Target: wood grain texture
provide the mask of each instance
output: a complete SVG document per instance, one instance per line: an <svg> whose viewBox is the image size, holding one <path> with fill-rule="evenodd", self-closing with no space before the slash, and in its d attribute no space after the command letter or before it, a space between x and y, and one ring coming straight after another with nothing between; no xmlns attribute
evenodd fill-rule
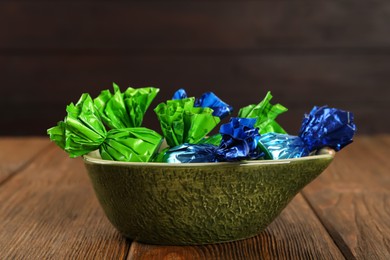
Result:
<svg viewBox="0 0 390 260"><path fill-rule="evenodd" d="M384 120L390 107L390 89L387 82L390 82L390 60L388 55L281 55L275 53L255 55L144 55L89 55L79 54L64 55L0 56L0 69L2 73L3 95L7 97L0 105L0 115L3 121L8 127L0 129L0 134L46 134L46 129L54 125L65 116L65 106L71 102L76 102L83 91L95 96L103 89L111 88L112 82L117 82L123 89L128 86L140 87L151 85L162 89L146 115L145 124L154 129L159 129L157 120L152 109L160 102L170 99L174 91L181 87L186 88L190 95L199 96L210 89L235 108L235 113L243 106L258 102L264 97L267 90L271 90L274 96L273 102L278 102L289 108L289 112L280 117L280 122L292 135L297 133L304 113L309 111L314 105L329 105L354 112L358 128L360 133L381 133L390 131L390 120ZM21 122L30 128L20 127Z"/></svg>
<svg viewBox="0 0 390 260"><path fill-rule="evenodd" d="M386 1L377 1L365 2L349 0L339 1L262 1L98 1L62 1L24 2L5 1L0 3L0 30L2 34L0 49L38 49L42 50L69 49L177 49L181 50L204 49L238 49L281 48L388 48L390 41L390 30L388 26L390 19L390 4Z"/></svg>
<svg viewBox="0 0 390 260"><path fill-rule="evenodd" d="M130 245L111 225L105 217L96 199L81 160L69 159L66 154L53 144L42 154L38 157L17 175L5 183L0 188L0 259L122 259L126 257Z"/></svg>
<svg viewBox="0 0 390 260"><path fill-rule="evenodd" d="M106 219L96 199L81 160L68 158L66 154L53 144L47 146L47 142L39 138L0 138L0 165L12 165L19 173L0 184L0 259L186 259L373 259L390 259L390 192L390 162L387 155L390 149L390 135L379 135L372 137L359 135L355 138L355 142L337 154L335 160L328 169L302 191L264 232L251 239L221 244L189 247L163 247L128 241L117 232ZM30 154L35 154L26 166L22 166ZM43 152L36 152L38 145L42 145ZM3 147L11 149L12 153L5 153Z"/></svg>
<svg viewBox="0 0 390 260"><path fill-rule="evenodd" d="M0 185L8 178L22 169L32 162L37 155L45 149L49 144L49 140L46 138L38 138L34 137L28 138L20 138L0 137Z"/></svg>
<svg viewBox="0 0 390 260"><path fill-rule="evenodd" d="M387 155L390 150L390 136L377 136L373 138L361 136L357 138L355 142L338 154L328 170L302 192L338 245L345 254L349 254L358 259L390 259L390 240L387 234L390 234L390 162Z"/></svg>
<svg viewBox="0 0 390 260"><path fill-rule="evenodd" d="M233 242L200 246L159 246L133 242L127 259L132 260L139 259L143 260L150 259L343 259L343 256L333 242L301 195L297 195L289 205L273 223L263 232L257 236L252 238Z"/></svg>

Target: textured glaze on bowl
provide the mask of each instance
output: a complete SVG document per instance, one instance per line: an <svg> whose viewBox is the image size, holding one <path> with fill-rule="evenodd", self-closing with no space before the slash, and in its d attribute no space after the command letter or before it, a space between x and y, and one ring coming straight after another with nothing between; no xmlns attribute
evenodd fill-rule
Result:
<svg viewBox="0 0 390 260"><path fill-rule="evenodd" d="M248 238L257 234L270 224L301 189L315 178L327 167L334 157L334 152L330 150L321 150L322 154L296 159L257 161L248 161L233 163L207 163L185 164L150 163L131 163L102 160L95 152L83 157L84 161L98 199L105 213L112 224L128 238L147 243L170 245L187 245L215 243L224 242Z"/></svg>

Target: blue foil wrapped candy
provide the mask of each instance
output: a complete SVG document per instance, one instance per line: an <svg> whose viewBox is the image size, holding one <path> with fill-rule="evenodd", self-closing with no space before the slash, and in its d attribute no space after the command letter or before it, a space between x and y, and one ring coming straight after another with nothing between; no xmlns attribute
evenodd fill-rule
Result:
<svg viewBox="0 0 390 260"><path fill-rule="evenodd" d="M317 150L323 147L330 147L335 150L338 151L352 142L352 139L356 130L356 126L353 121L354 119L353 113L334 108L330 108L326 106L319 107L315 106L309 114L305 114L300 130L299 135L307 146L310 151Z"/></svg>
<svg viewBox="0 0 390 260"><path fill-rule="evenodd" d="M256 120L255 118L231 118L229 123L223 124L220 128L220 134L222 135L222 139L221 143L216 151L218 160L221 161L235 161L247 159L257 159L264 155L258 148L258 143L260 136L259 129L254 127Z"/></svg>
<svg viewBox="0 0 390 260"><path fill-rule="evenodd" d="M294 136L286 134L274 133L269 133L261 135L258 144L261 150L265 152L264 159L284 159L297 158L309 155L309 151L306 146L302 139L298 136Z"/></svg>
<svg viewBox="0 0 390 260"><path fill-rule="evenodd" d="M207 107L213 109L213 116L217 116L221 119L225 118L227 116L232 113L233 109L234 108L223 101L217 96L212 92L207 92L201 95L201 97L196 99L194 106L197 107ZM183 89L178 89L174 94L172 98L172 99L176 100L177 99L183 99L188 97L186 91Z"/></svg>
<svg viewBox="0 0 390 260"><path fill-rule="evenodd" d="M285 134L270 133L261 136L259 140L259 148L266 153L265 159L282 159L295 158L309 155L310 152L318 150L324 147L329 147L337 151L338 151L350 143L356 131L356 127L353 121L353 113L334 108L330 108L326 106L320 107L315 106L309 114L305 114L298 137Z"/></svg>
<svg viewBox="0 0 390 260"><path fill-rule="evenodd" d="M216 156L215 152L218 147L210 144L190 144L186 143L167 149L163 150L157 157L155 160L156 162L177 163L199 163L212 162L216 162Z"/></svg>

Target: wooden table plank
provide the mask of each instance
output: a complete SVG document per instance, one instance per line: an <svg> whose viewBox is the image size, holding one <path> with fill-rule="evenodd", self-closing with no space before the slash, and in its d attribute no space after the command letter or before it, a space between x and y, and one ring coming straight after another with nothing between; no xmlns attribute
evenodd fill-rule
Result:
<svg viewBox="0 0 390 260"><path fill-rule="evenodd" d="M349 253L359 259L390 259L390 162L388 154L390 150L390 136L379 136L373 137L359 136L354 143L338 154L328 170L303 191L304 195L338 245L345 254Z"/></svg>
<svg viewBox="0 0 390 260"><path fill-rule="evenodd" d="M111 225L105 217L96 199L82 162L80 159L71 159L62 151L53 144L42 154L41 152L38 157L18 174L1 186L0 193L0 259L68 259L72 258L85 259L124 259L129 251L129 243Z"/></svg>
<svg viewBox="0 0 390 260"><path fill-rule="evenodd" d="M135 242L133 242L129 253L128 260L132 260L139 259L143 260L150 259L343 259L343 256L306 202L299 193L275 221L263 232L257 236L249 239L239 241L220 244L197 246L165 246L151 245Z"/></svg>
<svg viewBox="0 0 390 260"><path fill-rule="evenodd" d="M32 137L28 138L6 137L0 137L0 186L8 178L12 175L16 173L24 167L40 152L50 144L48 138L40 138Z"/></svg>
<svg viewBox="0 0 390 260"><path fill-rule="evenodd" d="M300 193L265 231L254 238L228 243L189 247L148 245L135 242L131 244L113 228L104 215L96 199L81 160L68 158L66 154L53 144L49 144L43 139L18 139L9 141L5 138L0 138L0 144L6 143L12 153L2 153L2 162L9 165L13 165L18 173L0 185L0 259L36 259L59 258L100 259L105 258L112 259L227 259L272 259L276 258L289 259L355 259L390 259L390 161L388 155L390 144L390 135L382 135L374 137L358 136L355 142L336 155L335 160L327 170ZM39 142L45 152L39 152L27 163L22 163L29 154L26 150L34 151L38 146ZM25 147L19 150L15 147Z"/></svg>

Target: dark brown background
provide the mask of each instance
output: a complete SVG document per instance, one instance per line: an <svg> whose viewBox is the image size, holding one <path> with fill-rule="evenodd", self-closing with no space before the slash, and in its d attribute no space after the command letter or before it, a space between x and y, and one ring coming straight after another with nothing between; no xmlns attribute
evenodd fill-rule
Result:
<svg viewBox="0 0 390 260"><path fill-rule="evenodd" d="M370 1L340 0L323 1L315 0L290 1L282 0L239 1L180 1L0 1L0 73L1 91L0 114L1 122L0 135L44 135L47 128L54 125L65 116L65 108L68 103L77 101L82 92L89 92L94 96L104 89L111 88L112 81L117 83L124 89L128 87L156 86L162 90L147 114L145 125L157 129L153 108L160 102L170 98L175 90L182 87L191 95L198 96L206 91L213 91L237 109L247 104L259 102L270 89L275 101L287 106L290 110L278 120L292 134L297 132L304 112L308 112L313 106L326 104L354 112L359 133L377 133L390 132L390 2L383 0Z"/></svg>

